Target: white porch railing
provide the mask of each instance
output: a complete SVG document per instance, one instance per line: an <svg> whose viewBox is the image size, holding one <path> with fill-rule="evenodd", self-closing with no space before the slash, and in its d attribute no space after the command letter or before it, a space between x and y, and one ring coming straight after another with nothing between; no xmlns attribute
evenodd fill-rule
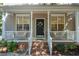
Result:
<svg viewBox="0 0 79 59"><path fill-rule="evenodd" d="M73 31L66 31L68 32L64 31L50 31L50 36L52 39L63 40L61 39L66 40L75 40L75 33L77 32Z"/></svg>
<svg viewBox="0 0 79 59"><path fill-rule="evenodd" d="M30 31L6 31L5 34L5 38L8 39L25 39L29 37L30 37Z"/></svg>
<svg viewBox="0 0 79 59"><path fill-rule="evenodd" d="M61 40L59 39L63 40L61 39L70 40L75 40L75 33L77 32L73 31L67 31L69 32L61 31L50 31L50 36L52 39L56 39ZM28 31L6 31L5 34L5 38L8 39L25 39L29 37L30 37L30 33L32 32Z"/></svg>

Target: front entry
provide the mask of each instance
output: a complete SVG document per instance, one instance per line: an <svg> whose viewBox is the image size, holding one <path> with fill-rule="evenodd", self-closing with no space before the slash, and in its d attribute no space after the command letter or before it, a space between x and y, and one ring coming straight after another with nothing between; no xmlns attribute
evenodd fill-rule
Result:
<svg viewBox="0 0 79 59"><path fill-rule="evenodd" d="M37 39L41 38L45 38L45 24L44 19L36 19L36 38L39 38Z"/></svg>

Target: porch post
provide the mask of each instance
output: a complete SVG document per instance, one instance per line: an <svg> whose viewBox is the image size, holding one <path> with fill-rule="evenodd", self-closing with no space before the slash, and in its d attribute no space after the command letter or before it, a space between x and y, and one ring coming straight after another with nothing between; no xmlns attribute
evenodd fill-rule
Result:
<svg viewBox="0 0 79 59"><path fill-rule="evenodd" d="M51 56L52 52L52 42L50 38L50 30L49 21L50 19L49 18L50 12L48 10L48 43L50 54Z"/></svg>
<svg viewBox="0 0 79 59"><path fill-rule="evenodd" d="M32 45L32 38L33 40L32 35L32 10L31 12L31 27L30 32L31 30L30 34L29 45L29 55L31 55L31 51Z"/></svg>
<svg viewBox="0 0 79 59"><path fill-rule="evenodd" d="M8 15L7 13L3 13L2 18L2 37L4 40L5 36L5 27L6 25L5 24L7 19L6 19Z"/></svg>

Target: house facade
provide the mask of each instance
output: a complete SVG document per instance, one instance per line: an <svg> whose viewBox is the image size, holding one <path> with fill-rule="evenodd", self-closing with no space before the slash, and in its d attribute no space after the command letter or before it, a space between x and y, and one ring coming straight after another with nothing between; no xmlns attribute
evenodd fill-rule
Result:
<svg viewBox="0 0 79 59"><path fill-rule="evenodd" d="M6 40L13 40L19 42L29 42L29 51L31 51L32 41L35 40L40 40L48 42L48 45L50 53L51 55L52 48L53 50L52 45L55 43L75 43L79 44L78 41L79 43L79 5L77 4L62 5L58 4L52 4L48 5L44 4L40 5L42 4L36 5L30 5L24 4L26 5L17 5L7 6L3 6L3 10L2 8L3 14L3 27L2 38ZM29 53L30 55L30 52Z"/></svg>

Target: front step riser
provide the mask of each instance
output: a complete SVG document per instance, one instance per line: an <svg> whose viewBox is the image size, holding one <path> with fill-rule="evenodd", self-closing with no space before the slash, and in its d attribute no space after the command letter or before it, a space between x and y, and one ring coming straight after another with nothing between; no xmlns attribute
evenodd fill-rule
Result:
<svg viewBox="0 0 79 59"><path fill-rule="evenodd" d="M45 42L41 40L36 41L38 40L32 42L32 50L31 54L34 56L40 56L45 55L49 55L49 53L48 42Z"/></svg>

